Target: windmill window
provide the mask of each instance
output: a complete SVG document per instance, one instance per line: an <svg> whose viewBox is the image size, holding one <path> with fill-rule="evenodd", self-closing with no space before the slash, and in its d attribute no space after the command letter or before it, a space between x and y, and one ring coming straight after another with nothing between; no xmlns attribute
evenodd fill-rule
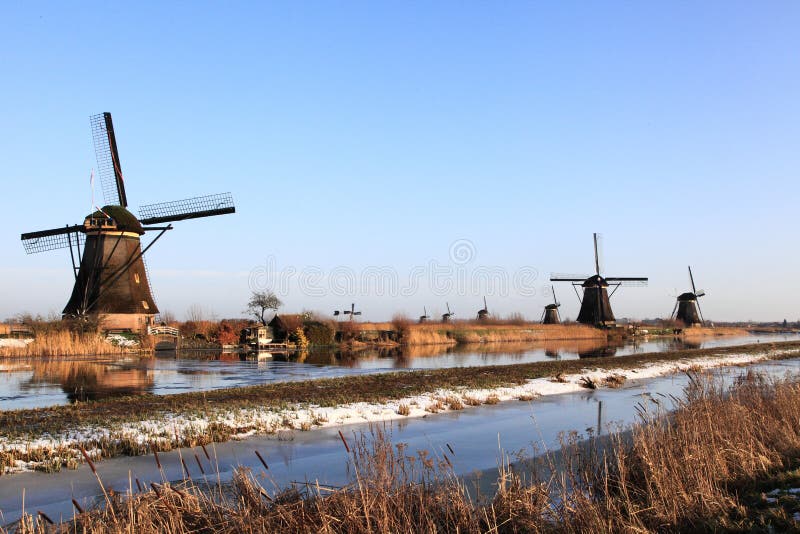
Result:
<svg viewBox="0 0 800 534"><path fill-rule="evenodd" d="M149 310L149 306L147 302L145 301L141 301L142 303L142 305L145 310Z"/></svg>
<svg viewBox="0 0 800 534"><path fill-rule="evenodd" d="M134 273L134 280L136 284L139 284L140 282L140 278L138 273Z"/></svg>

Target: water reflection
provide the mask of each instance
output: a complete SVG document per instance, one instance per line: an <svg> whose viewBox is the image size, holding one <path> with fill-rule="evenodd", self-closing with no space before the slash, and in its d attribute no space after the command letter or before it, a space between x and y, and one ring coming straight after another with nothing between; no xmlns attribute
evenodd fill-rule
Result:
<svg viewBox="0 0 800 534"><path fill-rule="evenodd" d="M69 402L94 400L105 398L147 393L153 389L155 379L152 371L154 367L153 361L145 359L129 362L104 362L73 360L33 360L28 363L33 375L22 385L22 389L38 389L42 386L58 384Z"/></svg>

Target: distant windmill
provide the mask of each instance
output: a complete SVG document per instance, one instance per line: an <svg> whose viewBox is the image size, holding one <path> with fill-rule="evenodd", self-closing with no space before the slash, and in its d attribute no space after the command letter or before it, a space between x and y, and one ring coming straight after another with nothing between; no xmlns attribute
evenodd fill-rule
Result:
<svg viewBox="0 0 800 534"><path fill-rule="evenodd" d="M561 305L558 301L555 293L554 286L551 286L552 289L554 302L545 306L542 317L542 324L560 324L561 322L559 313L558 309Z"/></svg>
<svg viewBox="0 0 800 534"><path fill-rule="evenodd" d="M700 325L704 325L704 320L700 308L698 299L705 295L705 291L696 289L691 268L689 265L688 270L692 291L683 293L678 296L671 317L680 321L687 326Z"/></svg>
<svg viewBox="0 0 800 534"><path fill-rule="evenodd" d="M428 321L430 318L427 313L427 310L425 306L424 309L424 313L423 315L419 317L419 323L423 323Z"/></svg>
<svg viewBox="0 0 800 534"><path fill-rule="evenodd" d="M488 318L489 314L488 308L486 300L486 298L484 295L484 308L478 311L477 314L477 319L480 320L484 320Z"/></svg>
<svg viewBox="0 0 800 534"><path fill-rule="evenodd" d="M577 321L583 324L587 324L599 327L605 327L614 326L616 323L610 303L610 298L621 285L646 285L648 277L605 277L601 275L601 266L598 242L598 233L593 234L594 245L595 275L569 275L555 274L551 275L550 280L571 282L576 292L579 285L583 288L583 297L578 295L581 305ZM609 285L615 287L609 296L608 292Z"/></svg>
<svg viewBox="0 0 800 534"><path fill-rule="evenodd" d="M104 113L89 117L98 165L98 173L106 205L101 208L92 207L95 211L85 217L81 224L22 234L23 246L28 254L69 247L75 281L71 296L62 313L64 317L85 318L89 316L101 317L104 328L140 331L151 322L158 311L152 295L143 254L173 225L151 226L189 219L235 213L235 207L230 193L226 193L163 203L141 206L138 219L127 208L128 204L111 114ZM159 232L143 250L140 239L148 231Z"/></svg>
<svg viewBox="0 0 800 534"><path fill-rule="evenodd" d="M449 303L446 303L447 311L447 313L443 314L442 317L442 322L446 323L450 321L453 316L455 315L451 310L449 306Z"/></svg>
<svg viewBox="0 0 800 534"><path fill-rule="evenodd" d="M353 317L357 315L360 316L362 312L360 311L355 311L355 305L353 302L351 305L351 309L349 310L344 310L343 313L345 315L350 315L350 321L353 321Z"/></svg>

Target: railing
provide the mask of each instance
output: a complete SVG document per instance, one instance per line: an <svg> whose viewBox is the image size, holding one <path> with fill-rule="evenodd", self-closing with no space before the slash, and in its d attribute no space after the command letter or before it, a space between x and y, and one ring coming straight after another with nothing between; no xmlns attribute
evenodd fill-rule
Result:
<svg viewBox="0 0 800 534"><path fill-rule="evenodd" d="M167 335L175 337L179 337L179 332L178 328L167 326L148 326L147 333L148 331L148 335Z"/></svg>

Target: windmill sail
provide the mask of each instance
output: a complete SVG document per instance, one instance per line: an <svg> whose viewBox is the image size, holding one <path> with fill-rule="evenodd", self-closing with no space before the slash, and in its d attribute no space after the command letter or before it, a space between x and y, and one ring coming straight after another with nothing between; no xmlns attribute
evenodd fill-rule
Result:
<svg viewBox="0 0 800 534"><path fill-rule="evenodd" d="M23 246L27 254L37 253L76 246L83 246L85 242L84 225L74 225L55 229L26 233L21 235Z"/></svg>
<svg viewBox="0 0 800 534"><path fill-rule="evenodd" d="M104 199L106 204L127 207L127 200L111 115L110 113L106 112L90 117L90 121L100 180Z"/></svg>
<svg viewBox="0 0 800 534"><path fill-rule="evenodd" d="M235 208L232 196L230 192L191 198L176 201L153 204L141 206L139 210L140 222L144 225L150 225L225 214L235 213Z"/></svg>

